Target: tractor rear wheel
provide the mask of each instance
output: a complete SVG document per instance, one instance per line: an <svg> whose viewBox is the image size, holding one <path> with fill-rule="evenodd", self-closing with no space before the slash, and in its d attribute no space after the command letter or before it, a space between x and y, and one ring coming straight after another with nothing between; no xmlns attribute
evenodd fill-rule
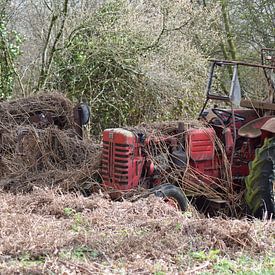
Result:
<svg viewBox="0 0 275 275"><path fill-rule="evenodd" d="M275 217L275 206L274 202L275 184L275 138L266 139L262 147L256 150L254 159L251 163L249 168L250 170L249 175L247 176L245 181L246 185L246 189L245 200L247 204L252 215L258 218L262 218L266 212L268 218Z"/></svg>
<svg viewBox="0 0 275 275"><path fill-rule="evenodd" d="M183 212L187 210L188 206L188 200L185 195L183 191L178 187L172 184L163 184L165 185L161 185L155 190L154 194L157 196L162 198L167 202L174 206Z"/></svg>

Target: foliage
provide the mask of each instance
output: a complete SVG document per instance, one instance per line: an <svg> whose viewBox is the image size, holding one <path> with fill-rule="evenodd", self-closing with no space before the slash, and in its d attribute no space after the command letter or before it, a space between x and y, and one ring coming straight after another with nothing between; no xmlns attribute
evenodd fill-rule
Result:
<svg viewBox="0 0 275 275"><path fill-rule="evenodd" d="M236 47L237 59L248 60L248 62L261 63L260 54L260 50L263 48L274 48L275 42L274 14L275 4L273 0L266 0L238 1L232 0L228 2L228 7L232 32ZM243 68L240 72L241 85L246 95L250 98L262 99L267 97L267 92L268 90L267 83L262 70L251 69Z"/></svg>
<svg viewBox="0 0 275 275"><path fill-rule="evenodd" d="M261 48L270 47L274 47L274 28L271 22L274 8L274 1L270 0L249 1L221 0L214 0L207 2L207 6L211 2L218 3L221 8L221 15L217 27L220 34L220 41L219 46L216 50L216 57L228 60L239 60L246 61L250 63L261 63L260 56L260 52ZM261 69L250 68L239 66L238 71L239 78L243 95L247 98L261 100L266 97L268 89L266 79ZM233 74L233 70L231 67L227 67L227 69L220 75L219 84L224 92L226 86L230 85L228 79L231 80ZM228 88L227 93L228 95L229 89Z"/></svg>
<svg viewBox="0 0 275 275"><path fill-rule="evenodd" d="M66 92L74 98L85 98L91 103L93 128L94 133L100 133L102 128L133 124L146 120L169 119L196 112L200 104L206 73L205 67L206 59L203 54L208 55L215 46L215 33L211 27L211 22L215 21L216 8L212 6L207 15L203 7L194 7L187 0L172 4L167 1L146 1L142 4L127 4L127 1L113 1L106 3L70 34L64 48L57 53L54 59L55 63L55 76L52 80L53 88ZM213 36L212 43L204 39L206 33ZM209 24L205 28L205 22ZM198 52L203 49L203 53Z"/></svg>
<svg viewBox="0 0 275 275"><path fill-rule="evenodd" d="M150 98L150 93L142 89L146 82L146 78L138 68L138 59L139 51L143 45L142 38L137 37L126 30L118 30L114 27L123 15L123 8L120 3L112 3L101 8L89 22L87 25L80 27L69 41L69 45L60 54L55 60L57 66L59 69L56 81L59 82L57 88L68 92L72 97L79 98L80 96L88 99L92 107L93 121L98 127L102 126L119 125L124 124L135 118L136 122L141 114L142 109L136 105L136 94L144 91L144 97L149 96ZM152 105L154 100L150 100Z"/></svg>
<svg viewBox="0 0 275 275"><path fill-rule="evenodd" d="M4 97L18 94L14 85L14 76L18 79L22 92L25 87L25 94L41 89L55 89L68 94L76 100L86 99L91 106L92 112L92 133L99 134L103 128L135 124L145 121L180 119L194 116L201 107L207 75L207 61L208 57L238 59L247 59L252 62L258 61L260 47L272 47L274 43L274 28L272 22L274 0L247 1L225 0L198 1L180 0L176 1L162 0L127 1L121 0L87 1L53 0L48 2L40 1L29 3L24 1L16 7L15 1L6 1L4 12L9 14L8 29L15 29L24 35L24 55L19 59L17 54L7 61L1 49L1 69L6 66L5 75L1 72L1 83L6 83ZM243 69L240 73L241 85L248 94L255 93L254 87L258 86L257 93L262 94L264 88L263 81L253 76L249 78ZM13 33L9 32L4 40L9 47L19 46ZM233 75L230 69L226 76ZM27 21L20 19L29 17ZM15 65L15 60L20 62Z"/></svg>
<svg viewBox="0 0 275 275"><path fill-rule="evenodd" d="M14 66L14 62L20 54L21 37L17 32L8 30L5 21L0 17L0 97L4 99L9 98L12 94L16 74Z"/></svg>
<svg viewBox="0 0 275 275"><path fill-rule="evenodd" d="M263 0L239 1L231 0L230 3L231 18L232 26L235 32L235 36L238 40L238 46L244 55L248 53L255 52L255 49L265 48L270 47L274 47L275 39L274 18L274 14L275 4L273 0Z"/></svg>

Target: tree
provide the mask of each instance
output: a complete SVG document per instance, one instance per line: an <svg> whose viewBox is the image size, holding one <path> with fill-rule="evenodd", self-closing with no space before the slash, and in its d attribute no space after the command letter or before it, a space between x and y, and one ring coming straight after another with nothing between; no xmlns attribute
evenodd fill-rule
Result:
<svg viewBox="0 0 275 275"><path fill-rule="evenodd" d="M247 51L250 52L257 50L261 48L274 47L275 43L275 31L274 18L275 2L272 0L252 0L250 1L246 0L238 1L232 0L230 5L232 22L235 34L238 39L239 45L242 49L242 54L246 55Z"/></svg>
<svg viewBox="0 0 275 275"><path fill-rule="evenodd" d="M216 18L216 10L214 5L206 8L192 4L186 0L177 1L171 5L171 1L146 1L142 4L138 3L128 4L128 1L116 0L104 4L92 14L73 29L64 41L64 46L57 51L53 59L52 73L49 82L51 87L65 92L75 98L86 98L90 103L92 111L93 130L98 134L102 128L133 124L146 120L167 119L193 114L200 106L206 75L206 58L215 47L218 40L215 30L211 27ZM207 38L211 36L211 41Z"/></svg>
<svg viewBox="0 0 275 275"><path fill-rule="evenodd" d="M50 72L50 70L55 53L56 52L58 43L63 33L66 19L67 19L68 9L68 4L69 0L64 0L61 9L57 9L60 7L55 7L54 2L51 8L48 4L47 6L51 14L51 17L46 36L42 53L41 66L39 77L37 85L36 90L39 90L45 88L45 85ZM54 29L58 29L55 31L54 33Z"/></svg>
<svg viewBox="0 0 275 275"><path fill-rule="evenodd" d="M15 79L16 77L19 82L21 89L24 95L24 90L21 81L14 64L15 61L20 54L20 45L22 41L20 36L17 32L13 31L9 31L7 28L5 19L6 15L5 10L7 2L4 2L2 6L0 13L0 96L3 100L12 96Z"/></svg>

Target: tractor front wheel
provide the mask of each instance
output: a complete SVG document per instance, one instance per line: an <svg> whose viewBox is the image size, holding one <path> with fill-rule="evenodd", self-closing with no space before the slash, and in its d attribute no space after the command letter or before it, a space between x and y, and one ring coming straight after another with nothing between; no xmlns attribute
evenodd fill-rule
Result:
<svg viewBox="0 0 275 275"><path fill-rule="evenodd" d="M164 199L164 201L165 201L183 212L187 210L188 206L188 200L182 190L178 187L172 184L163 184L165 185L161 185L155 190L154 194L158 197L160 197Z"/></svg>
<svg viewBox="0 0 275 275"><path fill-rule="evenodd" d="M274 202L275 184L275 138L266 139L263 145L260 149L256 149L255 156L254 160L251 163L249 168L250 170L249 175L247 176L245 181L246 185L246 189L245 200L247 204L252 215L258 218L262 218L266 212L268 218L275 217L275 206Z"/></svg>

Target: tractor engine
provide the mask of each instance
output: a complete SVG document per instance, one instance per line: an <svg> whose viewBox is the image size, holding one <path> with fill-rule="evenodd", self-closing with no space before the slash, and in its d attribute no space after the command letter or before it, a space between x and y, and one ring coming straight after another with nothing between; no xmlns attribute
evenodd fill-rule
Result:
<svg viewBox="0 0 275 275"><path fill-rule="evenodd" d="M142 137L137 135L130 131L120 128L116 128L112 129L108 129L104 130L103 135L103 146L102 165L102 169L103 185L108 188L123 191L133 189L137 187L139 183L145 161L145 159L142 155Z"/></svg>
<svg viewBox="0 0 275 275"><path fill-rule="evenodd" d="M104 129L103 136L102 167L101 173L103 180L103 187L113 189L111 190L124 191L134 189L141 185L145 188L151 188L161 183L161 171L171 169L172 165L180 169L184 168L186 161L186 156L184 151L180 148L178 139L171 136L165 136L151 138L149 137L146 138L144 134L120 128Z"/></svg>
<svg viewBox="0 0 275 275"><path fill-rule="evenodd" d="M103 136L102 167L101 173L104 187L118 191L125 191L134 189L141 185L145 188L151 188L155 186L167 182L162 178L163 171L166 175L173 171L185 172L187 161L187 154L189 157L189 163L196 172L212 177L219 177L220 168L215 151L215 131L211 128L189 129L183 137L179 131L168 135L163 135L155 137L147 137L143 134L120 128L104 129ZM188 153L183 145L184 143L187 148Z"/></svg>

